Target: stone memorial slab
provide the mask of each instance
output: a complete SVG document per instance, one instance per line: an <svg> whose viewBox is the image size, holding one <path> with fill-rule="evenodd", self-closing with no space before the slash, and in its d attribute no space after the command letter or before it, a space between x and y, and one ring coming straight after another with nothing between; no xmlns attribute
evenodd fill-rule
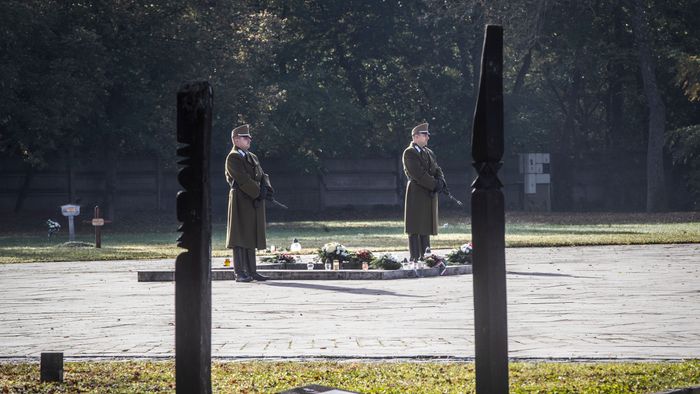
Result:
<svg viewBox="0 0 700 394"><path fill-rule="evenodd" d="M361 394L356 392L347 391L336 388L318 385L309 385L282 392L279 394L315 394L319 393L328 394Z"/></svg>
<svg viewBox="0 0 700 394"><path fill-rule="evenodd" d="M442 273L440 268L429 268L413 270L299 270L272 269L268 270L261 269L257 271L273 280L385 280L419 278L472 274L471 265L458 265L456 266L448 266ZM175 281L175 271L139 271L137 275L138 282L162 282ZM235 275L232 267L222 269L212 269L211 274L211 280L235 280Z"/></svg>

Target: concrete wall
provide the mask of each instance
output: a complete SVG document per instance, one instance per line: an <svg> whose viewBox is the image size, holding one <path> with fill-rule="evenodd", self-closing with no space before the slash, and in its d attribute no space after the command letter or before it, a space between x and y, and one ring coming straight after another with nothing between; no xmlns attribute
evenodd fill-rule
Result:
<svg viewBox="0 0 700 394"><path fill-rule="evenodd" d="M324 161L320 173L304 174L294 170L284 162L271 160L262 163L269 174L279 200L295 210L319 211L329 208L385 206L402 206L406 180L398 157L377 159L336 159ZM643 166L631 161L628 167L618 169L616 174L606 173L606 162L579 163L574 172L573 210L614 210L623 208L643 210L644 192ZM180 190L175 170L159 170L156 159L140 157L136 158L121 158L117 166L117 195L115 199L115 208L141 211L161 209L166 211L174 210L176 192ZM37 171L31 180L22 211L45 211L68 203L68 175L65 164L58 162L41 171ZM75 189L81 205L86 208L102 203L105 185L104 174L97 162L82 162L75 166ZM18 192L26 178L25 167L16 160L0 159L0 213L14 210ZM475 174L467 157L456 160L439 160L453 195L469 206L470 185ZM518 170L518 157L505 157L503 168L499 171L508 210L527 210L523 200L523 177ZM228 187L224 178L222 166L214 165L211 177L212 207L217 215L226 210ZM443 199L442 207L455 205ZM551 187L552 194L558 192L555 183ZM605 197L611 191L614 195Z"/></svg>

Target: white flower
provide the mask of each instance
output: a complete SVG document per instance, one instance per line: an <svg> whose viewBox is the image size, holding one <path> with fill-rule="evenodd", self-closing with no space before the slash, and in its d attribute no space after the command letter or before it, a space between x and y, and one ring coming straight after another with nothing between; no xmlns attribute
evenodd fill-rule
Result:
<svg viewBox="0 0 700 394"><path fill-rule="evenodd" d="M330 242L328 243L327 243L322 247L322 251L325 253L334 253L339 245L338 243L334 242Z"/></svg>
<svg viewBox="0 0 700 394"><path fill-rule="evenodd" d="M343 245L336 242L330 242L321 247L321 252L328 257L336 256L341 257L345 257L349 255L349 253Z"/></svg>
<svg viewBox="0 0 700 394"><path fill-rule="evenodd" d="M380 256L380 260L395 262L399 262L398 261L396 258L396 257L389 253L386 253Z"/></svg>

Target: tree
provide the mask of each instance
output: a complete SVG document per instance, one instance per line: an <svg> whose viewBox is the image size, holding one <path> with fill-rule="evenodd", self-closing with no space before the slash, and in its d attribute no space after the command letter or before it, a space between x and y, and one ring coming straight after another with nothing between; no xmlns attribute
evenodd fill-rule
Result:
<svg viewBox="0 0 700 394"><path fill-rule="evenodd" d="M220 102L239 104L239 113L260 111L262 118L274 108L275 88L266 88L257 63L265 60L263 54L274 49L267 42L274 31L260 27L274 20L274 16L256 13L243 0L215 8L208 5L191 6L176 2L150 4L134 1L107 2L8 1L0 4L3 33L8 37L0 47L2 55L0 83L9 92L2 97L2 114L0 118L0 152L20 157L27 165L28 180L35 168L41 168L63 156L71 164L73 152L80 151L83 158L90 158L105 174L105 192L102 204L109 218L113 217L114 198L117 194L117 158L124 154L147 154L170 159L174 156L175 146L172 98L182 82L197 79L213 79ZM226 111L225 127L226 141L232 122L231 111Z"/></svg>
<svg viewBox="0 0 700 394"><path fill-rule="evenodd" d="M666 209L665 187L663 161L663 150L665 138L666 116L666 109L658 88L648 33L648 28L645 19L645 8L643 0L635 0L634 28L639 60L639 66L643 81L649 112L648 142L647 149L647 195L646 208L647 212L661 211Z"/></svg>
<svg viewBox="0 0 700 394"><path fill-rule="evenodd" d="M172 1L144 4L135 0L76 2L10 0L0 3L0 31L5 39L0 44L0 84L6 93L0 99L0 153L21 158L27 165L27 183L33 172L51 161L90 158L105 175L105 203L117 196L117 157L132 154L158 156L172 164L175 147L172 98L182 82L208 78L215 90L214 142L212 155L222 158L229 148L229 132L235 124L252 123L256 134L256 150L264 157L284 159L301 171L315 172L325 157L396 157L408 141L410 128L421 121L429 121L436 137L430 142L443 158L463 159L468 148L484 23L498 23L505 27L505 126L508 154L541 151L552 152L553 206L559 210L586 209L574 201L574 170L577 163L603 158L613 167L623 167L630 156L639 156L649 147L650 208L656 209L665 192L660 179L664 129L681 129L699 124L697 40L693 33L700 5L696 0L675 0L650 7L639 1L456 0L360 1L250 1L184 3ZM627 186L625 176L612 171L600 180L610 192L598 209L639 209L641 200ZM645 131L647 112L654 126ZM659 104L666 104L664 123ZM655 33L647 36L639 26Z"/></svg>

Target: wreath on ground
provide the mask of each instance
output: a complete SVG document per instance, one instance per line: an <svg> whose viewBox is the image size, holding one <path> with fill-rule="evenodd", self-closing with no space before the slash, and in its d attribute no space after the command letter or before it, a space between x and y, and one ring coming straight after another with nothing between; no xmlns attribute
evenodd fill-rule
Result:
<svg viewBox="0 0 700 394"><path fill-rule="evenodd" d="M322 246L318 251L318 257L324 262L335 260L339 260L341 262L350 260L350 254L348 250L342 244L335 242L329 242Z"/></svg>
<svg viewBox="0 0 700 394"><path fill-rule="evenodd" d="M447 254L446 259L446 265L455 265L472 264L472 251L473 247L471 242L464 244L459 248L454 250Z"/></svg>
<svg viewBox="0 0 700 394"><path fill-rule="evenodd" d="M438 255L434 254L432 254L424 256L424 260L426 265L431 268L439 266L444 267L446 263L444 258Z"/></svg>
<svg viewBox="0 0 700 394"><path fill-rule="evenodd" d="M285 267L289 264L296 263L296 258L292 254L288 253L277 253L270 256L263 257L261 260L262 262L283 264Z"/></svg>
<svg viewBox="0 0 700 394"><path fill-rule="evenodd" d="M371 261L370 266L375 269L392 270L396 270L402 267L400 262L393 255L386 253L378 257Z"/></svg>
<svg viewBox="0 0 700 394"><path fill-rule="evenodd" d="M370 250L366 249L361 249L357 251L349 254L350 261L355 261L361 263L366 262L368 263L372 261L375 257L373 253Z"/></svg>

